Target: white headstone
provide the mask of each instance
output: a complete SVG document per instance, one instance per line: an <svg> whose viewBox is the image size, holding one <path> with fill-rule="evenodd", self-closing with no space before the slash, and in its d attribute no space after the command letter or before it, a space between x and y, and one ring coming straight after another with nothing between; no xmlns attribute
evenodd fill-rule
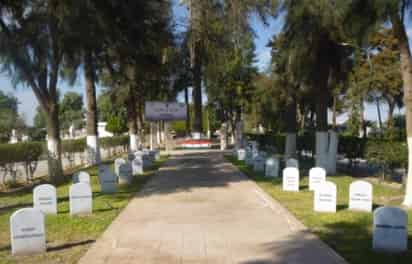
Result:
<svg viewBox="0 0 412 264"><path fill-rule="evenodd" d="M10 218L11 251L13 255L26 255L45 252L46 250L46 240L45 227L44 214L40 210L33 208L22 208L13 213Z"/></svg>
<svg viewBox="0 0 412 264"><path fill-rule="evenodd" d="M135 158L132 162L132 169L133 175L138 175L143 174L143 160L142 156L135 156Z"/></svg>
<svg viewBox="0 0 412 264"><path fill-rule="evenodd" d="M325 181L326 179L326 172L323 168L319 167L313 167L315 168L311 168L309 172L309 190L314 191L318 185Z"/></svg>
<svg viewBox="0 0 412 264"><path fill-rule="evenodd" d="M349 208L350 210L354 210L370 212L372 211L373 197L373 189L372 185L368 182L364 181L356 181L350 184L349 193Z"/></svg>
<svg viewBox="0 0 412 264"><path fill-rule="evenodd" d="M325 181L317 185L317 186L314 193L314 211L319 212L332 212L332 213L336 212L336 197L337 193L336 186L333 182Z"/></svg>
<svg viewBox="0 0 412 264"><path fill-rule="evenodd" d="M299 170L296 168L292 167L288 167L283 170L282 186L284 191L299 191Z"/></svg>
<svg viewBox="0 0 412 264"><path fill-rule="evenodd" d="M299 168L299 165L298 160L291 158L292 159L288 159L286 162L286 167L290 167Z"/></svg>
<svg viewBox="0 0 412 264"><path fill-rule="evenodd" d="M266 159L265 170L265 176L268 177L279 177L279 161L277 158L273 157Z"/></svg>
<svg viewBox="0 0 412 264"><path fill-rule="evenodd" d="M155 152L155 159L156 161L160 160L161 156L160 154L160 150L156 149Z"/></svg>
<svg viewBox="0 0 412 264"><path fill-rule="evenodd" d="M407 250L408 234L407 226L408 222L407 216L406 212L399 208L391 207L380 207L374 211L373 230L373 249L377 251L396 252L402 252Z"/></svg>
<svg viewBox="0 0 412 264"><path fill-rule="evenodd" d="M112 193L117 191L117 180L115 174L111 171L109 167L105 165L99 165L98 170L99 179L101 187L101 191L104 193Z"/></svg>
<svg viewBox="0 0 412 264"><path fill-rule="evenodd" d="M70 208L70 214L73 215L82 215L91 214L92 212L92 193L90 185L86 183L78 183L71 185L69 190Z"/></svg>
<svg viewBox="0 0 412 264"><path fill-rule="evenodd" d="M120 165L125 164L126 164L126 161L125 160L121 158L117 158L114 162L114 171L117 176L119 176L119 169Z"/></svg>
<svg viewBox="0 0 412 264"><path fill-rule="evenodd" d="M237 157L238 161L244 161L246 157L246 150L244 149L238 149L237 152Z"/></svg>
<svg viewBox="0 0 412 264"><path fill-rule="evenodd" d="M251 150L249 148L246 152L245 161L246 165L250 166L253 165L253 154Z"/></svg>
<svg viewBox="0 0 412 264"><path fill-rule="evenodd" d="M90 183L90 176L87 172L81 171L76 173L73 176L73 183L81 183L79 182L86 183Z"/></svg>
<svg viewBox="0 0 412 264"><path fill-rule="evenodd" d="M46 214L56 214L57 212L57 198L56 189L53 185L47 184L37 185L33 190L33 206L34 208L39 210Z"/></svg>
<svg viewBox="0 0 412 264"><path fill-rule="evenodd" d="M132 180L132 167L130 163L124 163L126 164L121 164L118 169L119 171L119 184L130 184Z"/></svg>
<svg viewBox="0 0 412 264"><path fill-rule="evenodd" d="M264 172L265 168L265 160L264 156L260 155L259 155L254 158L253 167L254 171L259 172Z"/></svg>

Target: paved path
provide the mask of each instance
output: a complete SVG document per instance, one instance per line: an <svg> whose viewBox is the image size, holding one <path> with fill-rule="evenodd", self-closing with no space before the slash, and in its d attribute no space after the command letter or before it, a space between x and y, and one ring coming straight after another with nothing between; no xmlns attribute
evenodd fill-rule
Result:
<svg viewBox="0 0 412 264"><path fill-rule="evenodd" d="M294 264L298 263L313 264L346 263L336 253L315 237L305 230L301 224L276 202L263 193L256 184L245 177L232 165L224 161L222 154L218 152L185 154L173 156L160 171L132 201L79 262L84 264L103 263L222 263L277 263Z"/></svg>

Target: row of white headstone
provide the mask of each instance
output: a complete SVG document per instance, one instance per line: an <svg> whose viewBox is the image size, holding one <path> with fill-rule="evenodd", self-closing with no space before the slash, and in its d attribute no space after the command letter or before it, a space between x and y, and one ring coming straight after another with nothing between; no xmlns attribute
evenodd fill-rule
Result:
<svg viewBox="0 0 412 264"><path fill-rule="evenodd" d="M45 252L46 248L45 223L45 214L57 214L57 192L55 186L48 184L43 184L33 188L33 208L23 208L18 210L11 215L10 220L11 250L13 255L24 255ZM99 180L101 187L101 191L105 193L112 193L117 191L117 181L120 184L130 184L133 174L139 174L143 173L143 168L151 165L153 160L160 160L160 153L157 151L146 152L142 151L128 156L131 163L127 162L123 159L115 159L115 173L112 173L109 167L101 164L98 169ZM73 183L69 189L69 199L70 215L87 215L92 213L92 191L90 183L90 175L86 172L82 171L73 175Z"/></svg>
<svg viewBox="0 0 412 264"><path fill-rule="evenodd" d="M377 209L373 212L373 237L372 246L374 250L392 252L402 252L407 250L408 234L407 226L408 222L406 212L400 208L384 206ZM314 200L313 204L315 212L327 212L332 213L336 212L337 189L335 183L326 180L326 171L322 168L316 167L309 170L309 190L314 191ZM279 167L279 159L272 157L265 159L266 153L259 152L253 145L248 150L240 149L236 152L238 160L243 160L248 165L253 166L254 171L261 172L265 171L265 177L278 177ZM349 191L349 210L371 212L373 208L373 186L368 182L359 180L350 184ZM297 160L293 159L286 160L286 167L283 171L282 180L282 190L287 191L298 192L300 180L299 177L299 164Z"/></svg>

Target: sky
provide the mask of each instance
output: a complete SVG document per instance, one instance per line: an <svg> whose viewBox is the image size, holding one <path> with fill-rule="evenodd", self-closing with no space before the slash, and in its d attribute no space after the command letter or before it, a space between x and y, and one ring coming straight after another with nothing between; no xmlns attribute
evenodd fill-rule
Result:
<svg viewBox="0 0 412 264"><path fill-rule="evenodd" d="M256 65L260 71L264 71L270 62L271 57L270 52L270 48L266 47L268 42L274 34L276 34L280 32L282 25L281 19L270 19L268 25L264 25L257 16L252 16L250 19L252 26L255 32L256 60ZM10 76L5 73L0 73L0 90L13 95L16 96L19 102L19 112L24 118L27 124L32 125L38 103L30 87L24 87L20 85L16 87L13 86ZM178 4L179 0L173 0L173 13L177 31L183 31L187 26L187 11L186 7ZM84 89L84 81L80 73L80 78L73 86L69 86L65 81L59 80L59 88L62 95L69 91L74 91L83 95L83 99L85 102ZM377 112L375 104L366 104L366 119L373 121L377 121ZM382 106L382 115L384 120L386 120L387 114L387 107L384 103ZM338 123L341 123L348 118L345 114L338 117ZM412 39L412 24L407 26L409 38ZM97 94L101 93L101 87L97 87ZM181 100L182 96L178 96L178 100ZM205 96L204 101L208 100ZM399 109L394 112L398 113Z"/></svg>

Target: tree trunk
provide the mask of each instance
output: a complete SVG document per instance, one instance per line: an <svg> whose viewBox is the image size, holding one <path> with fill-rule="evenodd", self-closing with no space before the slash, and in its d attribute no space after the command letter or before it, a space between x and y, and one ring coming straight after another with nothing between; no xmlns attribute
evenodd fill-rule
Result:
<svg viewBox="0 0 412 264"><path fill-rule="evenodd" d="M359 120L360 126L362 133L361 137L366 138L367 136L366 125L364 117L364 111L363 98L360 99L359 110Z"/></svg>
<svg viewBox="0 0 412 264"><path fill-rule="evenodd" d="M130 146L130 150L131 152L135 152L138 150L139 140L137 125L136 103L136 100L134 92L130 92L129 99L128 97L127 104L127 108L128 124L129 128Z"/></svg>
<svg viewBox="0 0 412 264"><path fill-rule="evenodd" d="M380 101L379 97L376 97L375 99L376 101L376 103L378 118L379 132L381 135L382 131L382 127L383 129L382 122L381 112L380 105Z"/></svg>
<svg viewBox="0 0 412 264"><path fill-rule="evenodd" d="M286 125L287 123L286 132L286 137L285 152L284 156L285 160L292 158L296 158L296 138L297 124L296 117L297 119L296 101L294 98L292 102L287 106L287 111L286 118L287 116Z"/></svg>
<svg viewBox="0 0 412 264"><path fill-rule="evenodd" d="M329 69L327 68L327 64L324 60L320 66L318 89L316 109L316 166L326 169L329 167L327 158L328 154L328 124L327 120L328 90L328 83Z"/></svg>
<svg viewBox="0 0 412 264"><path fill-rule="evenodd" d="M186 112L186 129L185 134L186 132L186 136L189 136L191 132L190 116L190 112L189 97L188 87L186 87L184 91L185 92L185 96Z"/></svg>
<svg viewBox="0 0 412 264"><path fill-rule="evenodd" d="M87 110L87 116L86 114L87 122L87 146L88 164L91 165L99 164L101 161L100 150L98 141L97 120L97 105L96 100L95 77L95 68L94 68L92 55L90 51L86 51L84 56L84 60L86 88Z"/></svg>
<svg viewBox="0 0 412 264"><path fill-rule="evenodd" d="M389 99L388 101L388 113L387 128L392 129L393 127L393 115L395 107L395 103L390 101Z"/></svg>
<svg viewBox="0 0 412 264"><path fill-rule="evenodd" d="M202 118L202 89L201 85L202 79L202 68L201 49L200 45L197 41L195 44L193 58L194 63L193 68L193 95L194 115L193 130L197 133L202 133L203 129Z"/></svg>
<svg viewBox="0 0 412 264"><path fill-rule="evenodd" d="M399 43L401 62L401 72L403 81L404 95L404 99L406 119L406 123L408 150L408 173L404 200L402 204L409 207L412 206L412 63L407 34L406 33L405 27L399 16L400 15L396 12L391 15L391 20L393 27L394 33Z"/></svg>
<svg viewBox="0 0 412 264"><path fill-rule="evenodd" d="M333 96L333 100L332 117L332 127L335 131L336 130L337 124L337 117L336 102L337 104L336 99L337 101L336 96L336 95Z"/></svg>
<svg viewBox="0 0 412 264"><path fill-rule="evenodd" d="M64 180L63 168L61 160L61 146L59 120L58 113L59 111L57 103L50 103L48 106L49 110L46 112L45 110L47 121L47 139L48 161L48 172L49 178L52 183L57 184L62 183Z"/></svg>

